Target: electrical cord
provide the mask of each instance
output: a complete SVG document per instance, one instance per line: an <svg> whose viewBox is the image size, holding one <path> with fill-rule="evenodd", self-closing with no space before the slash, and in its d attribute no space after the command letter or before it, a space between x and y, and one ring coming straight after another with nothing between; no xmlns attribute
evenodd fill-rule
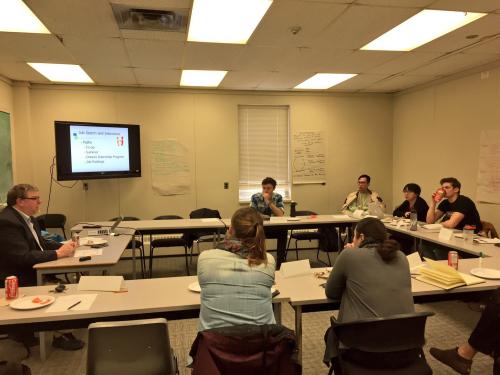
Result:
<svg viewBox="0 0 500 375"><path fill-rule="evenodd" d="M52 160L52 163L50 167L50 178L49 191L47 205L46 210L46 214L48 214L50 205L52 191L53 183L54 182L58 185L64 188L73 188L79 181L80 180L75 181L72 185L68 186L60 183L55 179L54 178L54 171L56 156L54 156Z"/></svg>

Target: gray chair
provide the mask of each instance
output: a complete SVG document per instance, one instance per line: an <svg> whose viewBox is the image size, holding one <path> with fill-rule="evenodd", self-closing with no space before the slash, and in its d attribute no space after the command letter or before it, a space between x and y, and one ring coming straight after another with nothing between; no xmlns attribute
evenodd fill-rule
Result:
<svg viewBox="0 0 500 375"><path fill-rule="evenodd" d="M176 359L170 345L167 321L163 318L153 319L91 323L88 330L87 375L107 375L111 374L130 375L162 375L178 374Z"/></svg>
<svg viewBox="0 0 500 375"><path fill-rule="evenodd" d="M152 239L150 242L149 268L149 277L152 278L153 268L153 263L154 251L156 248L169 247L183 247L185 252L185 257L186 269L187 275L190 275L189 269L187 244L185 239L181 232L179 237L163 238ZM155 220L165 220L182 219L182 217L177 215L164 215L153 218Z"/></svg>
<svg viewBox="0 0 500 375"><path fill-rule="evenodd" d="M427 317L435 314L431 312L417 312L415 313L402 314L380 318L371 318L343 323L336 321L334 317L331 318L331 325L340 344L339 354L337 358L340 368L335 368L335 375L432 375L432 370L427 363L422 347L425 343L425 327ZM330 372L334 369L332 365Z"/></svg>

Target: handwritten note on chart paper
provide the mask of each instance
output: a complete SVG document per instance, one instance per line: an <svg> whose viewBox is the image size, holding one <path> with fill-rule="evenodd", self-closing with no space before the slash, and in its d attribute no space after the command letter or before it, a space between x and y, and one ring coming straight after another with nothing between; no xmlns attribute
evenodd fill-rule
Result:
<svg viewBox="0 0 500 375"><path fill-rule="evenodd" d="M316 131L305 131L293 133L293 138L292 175L294 184L318 183L322 183L326 182L326 174L325 169L326 163L325 142L324 133Z"/></svg>
<svg viewBox="0 0 500 375"><path fill-rule="evenodd" d="M479 160L476 201L491 203L500 204L500 131L484 130L481 133Z"/></svg>
<svg viewBox="0 0 500 375"><path fill-rule="evenodd" d="M151 160L152 188L161 195L180 195L189 193L191 184L191 174L189 162L189 153L187 148L174 139L166 139L162 140L153 140L151 143Z"/></svg>

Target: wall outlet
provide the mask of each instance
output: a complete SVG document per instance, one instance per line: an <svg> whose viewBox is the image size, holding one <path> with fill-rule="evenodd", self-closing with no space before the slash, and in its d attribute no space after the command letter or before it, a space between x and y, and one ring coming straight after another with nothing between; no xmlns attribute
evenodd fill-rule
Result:
<svg viewBox="0 0 500 375"><path fill-rule="evenodd" d="M229 187L229 183L228 182L224 182L224 189L228 189Z"/></svg>
<svg viewBox="0 0 500 375"><path fill-rule="evenodd" d="M88 183L87 182L83 182L83 189L84 191L88 191L89 187Z"/></svg>

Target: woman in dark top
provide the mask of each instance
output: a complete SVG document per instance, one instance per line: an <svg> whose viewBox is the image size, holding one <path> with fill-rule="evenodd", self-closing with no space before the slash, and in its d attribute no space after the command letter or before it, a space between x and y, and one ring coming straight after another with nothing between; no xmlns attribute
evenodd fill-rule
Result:
<svg viewBox="0 0 500 375"><path fill-rule="evenodd" d="M405 201L398 207L393 211L393 216L409 218L410 212L414 211L417 213L418 221L422 221L425 222L428 209L428 205L424 199L420 197L421 189L419 185L415 183L409 183L404 186L403 191L405 197Z"/></svg>

